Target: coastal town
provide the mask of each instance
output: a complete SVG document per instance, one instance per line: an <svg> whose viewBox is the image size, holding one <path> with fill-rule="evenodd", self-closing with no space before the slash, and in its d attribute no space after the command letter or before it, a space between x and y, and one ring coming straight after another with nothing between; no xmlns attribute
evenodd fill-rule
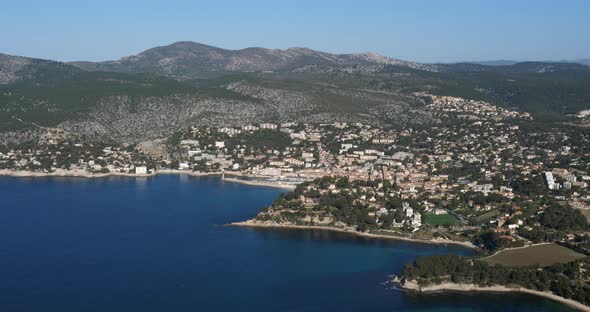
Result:
<svg viewBox="0 0 590 312"><path fill-rule="evenodd" d="M553 263L573 263L576 269L569 277L577 283L562 289L553 284L543 284L541 295L571 298L575 292L584 292L588 287L585 281L586 254L590 254L590 188L590 132L587 113L581 112L572 123L549 127L536 123L530 114L498 107L488 103L452 97L419 94L437 122L406 128L340 122L321 124L284 122L215 127L190 127L176 132L166 139L134 144L122 144L74 137L57 129L48 128L40 141L17 145L0 145L0 175L17 176L67 176L90 177L123 176L146 178L157 174L218 175L223 181L283 188L287 190L268 207L263 208L253 219L231 224L236 226L316 229L345 232L366 237L396 239L435 244L455 244L476 249L485 254L520 248L559 245L558 255L565 255ZM429 280L420 268L408 272L398 281L404 288L417 290L439 289L450 280ZM466 259L420 260L443 269L448 261L464 264ZM520 255L510 258L537 261L544 259L547 252L543 251L536 256ZM484 283L475 280L476 270L458 280L467 283ZM489 272L478 263L477 268L488 274L514 274L509 271ZM452 285L450 289L465 289L464 285ZM494 276L487 283L501 283ZM584 297L571 304L588 301ZM537 286L526 285L526 291Z"/></svg>
<svg viewBox="0 0 590 312"><path fill-rule="evenodd" d="M320 226L349 231L421 240L466 243L489 250L505 247L514 247L549 241L565 241L581 250L588 250L586 216L590 216L590 136L586 129L569 127L544 129L535 124L530 114L498 107L488 103L451 97L422 94L430 112L438 119L438 123L411 128L387 128L356 123L307 124L301 123L264 123L232 127L193 127L177 132L155 149L151 146L74 140L61 133L49 130L44 139L33 146L0 146L0 173L4 175L37 175L102 176L113 175L148 176L158 173L183 173L197 175L221 175L226 181L283 187L291 191L244 225L279 226Z"/></svg>
<svg viewBox="0 0 590 312"><path fill-rule="evenodd" d="M141 311L291 312L296 311L387 312L394 311L590 311L590 41L582 38L589 30L590 0L536 1L234 1L31 1L4 1L0 55L0 312Z"/></svg>

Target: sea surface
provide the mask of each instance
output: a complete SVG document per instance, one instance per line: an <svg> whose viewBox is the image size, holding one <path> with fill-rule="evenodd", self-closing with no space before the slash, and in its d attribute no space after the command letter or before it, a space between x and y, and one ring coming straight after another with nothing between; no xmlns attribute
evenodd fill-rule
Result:
<svg viewBox="0 0 590 312"><path fill-rule="evenodd" d="M0 311L110 311L354 311L571 311L567 307L542 298L513 294L411 294L394 289L387 283L388 275L402 272L403 264L420 256L447 253L470 255L473 251L453 246L439 246L384 240L370 240L345 234L308 230L281 230L229 227L224 224L253 217L259 209L271 203L282 190L223 182L213 177L194 177L174 175L160 175L152 178L18 178L0 177Z"/></svg>

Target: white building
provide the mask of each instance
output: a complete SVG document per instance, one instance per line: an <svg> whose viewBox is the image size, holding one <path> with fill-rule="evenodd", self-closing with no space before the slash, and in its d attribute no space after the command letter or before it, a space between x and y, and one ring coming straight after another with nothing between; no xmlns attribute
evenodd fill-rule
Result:
<svg viewBox="0 0 590 312"><path fill-rule="evenodd" d="M476 191L482 192L486 193L492 190L493 189L493 185L491 184L481 184L473 186L473 190Z"/></svg>
<svg viewBox="0 0 590 312"><path fill-rule="evenodd" d="M277 129L277 125L275 124L267 123L263 123L261 124L260 125L260 129Z"/></svg>
<svg viewBox="0 0 590 312"><path fill-rule="evenodd" d="M261 169L259 173L260 175L271 176L278 176L281 174L281 170L276 168L263 168L265 169Z"/></svg>
<svg viewBox="0 0 590 312"><path fill-rule="evenodd" d="M448 213L447 211L443 209L438 208L434 210L434 214L437 215L449 214Z"/></svg>
<svg viewBox="0 0 590 312"><path fill-rule="evenodd" d="M136 167L135 168L135 173L138 174L147 174L147 167L145 166L138 166Z"/></svg>
<svg viewBox="0 0 590 312"><path fill-rule="evenodd" d="M421 214L418 212L417 212L413 214L411 221L411 225L415 227L420 227L422 225L421 220Z"/></svg>
<svg viewBox="0 0 590 312"><path fill-rule="evenodd" d="M305 131L300 131L302 132L295 133L291 133L289 134L291 139L305 139L306 135Z"/></svg>
<svg viewBox="0 0 590 312"><path fill-rule="evenodd" d="M245 125L247 126L242 126L242 130L247 131L251 131L258 130L259 128L255 126L251 125Z"/></svg>
<svg viewBox="0 0 590 312"><path fill-rule="evenodd" d="M553 177L553 173L551 172L545 172L545 177L548 188L552 190L556 188L555 182Z"/></svg>
<svg viewBox="0 0 590 312"><path fill-rule="evenodd" d="M405 212L407 217L411 217L414 214L413 209L414 208L408 207L405 210Z"/></svg>
<svg viewBox="0 0 590 312"><path fill-rule="evenodd" d="M311 152L302 152L302 157L308 159L312 159L314 158L314 154Z"/></svg>
<svg viewBox="0 0 590 312"><path fill-rule="evenodd" d="M218 148L224 148L225 146L225 145L224 141L216 141L215 143L215 147Z"/></svg>
<svg viewBox="0 0 590 312"><path fill-rule="evenodd" d="M197 146L199 145L199 141L197 140L192 140L188 139L186 140L182 140L180 143L180 145L191 146Z"/></svg>
<svg viewBox="0 0 590 312"><path fill-rule="evenodd" d="M195 156L200 154L202 151L199 149L195 149L197 150L189 150L188 153L188 157L191 158Z"/></svg>
<svg viewBox="0 0 590 312"><path fill-rule="evenodd" d="M233 136L237 134L241 133L241 130L233 128L225 127L218 129L219 132L228 134L229 136Z"/></svg>

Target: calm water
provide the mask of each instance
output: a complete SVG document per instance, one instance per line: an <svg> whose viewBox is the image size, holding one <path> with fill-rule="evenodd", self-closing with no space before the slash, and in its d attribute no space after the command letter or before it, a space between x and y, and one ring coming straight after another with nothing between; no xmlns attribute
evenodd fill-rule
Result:
<svg viewBox="0 0 590 312"><path fill-rule="evenodd" d="M563 306L546 300L524 295L461 295L457 294L413 295L394 290L383 283L389 274L399 273L404 263L419 256L440 253L468 254L472 251L456 247L436 246L389 241L368 240L343 234L314 231L266 230L226 227L222 224L252 217L262 207L270 203L280 191L275 189L254 187L221 182L215 178L202 178L169 175L146 179L120 178L96 179L45 178L39 179L0 178L0 311L292 311L569 311Z"/></svg>

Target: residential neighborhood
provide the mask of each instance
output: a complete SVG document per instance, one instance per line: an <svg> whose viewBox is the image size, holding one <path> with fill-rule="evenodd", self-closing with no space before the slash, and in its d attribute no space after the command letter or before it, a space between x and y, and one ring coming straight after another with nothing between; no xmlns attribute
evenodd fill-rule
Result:
<svg viewBox="0 0 590 312"><path fill-rule="evenodd" d="M264 123L230 127L192 127L178 132L168 139L160 154L155 154L141 145L122 145L71 141L53 133L35 147L3 147L0 151L0 170L5 174L17 172L108 174L144 176L165 172L195 174L218 174L238 182L263 183L294 188L293 194L279 200L257 218L266 222L331 225L363 231L381 231L389 234L452 238L477 241L479 233L492 232L496 243L509 246L554 239L567 239L580 233L548 228L543 215L547 209L571 209L584 215L590 215L590 149L590 139L587 132L532 127L532 117L528 114L497 107L488 103L445 96L429 96L427 109L440 120L437 124L421 128L398 128L343 122L323 124L301 123Z"/></svg>

